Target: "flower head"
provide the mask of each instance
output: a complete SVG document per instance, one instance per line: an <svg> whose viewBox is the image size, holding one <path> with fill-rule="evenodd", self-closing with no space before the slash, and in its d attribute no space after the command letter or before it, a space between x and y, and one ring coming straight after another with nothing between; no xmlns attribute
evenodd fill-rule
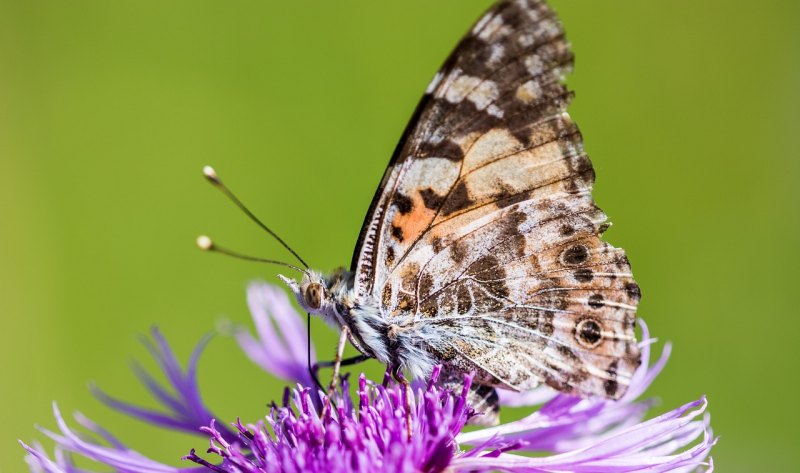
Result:
<svg viewBox="0 0 800 473"><path fill-rule="evenodd" d="M118 439L78 413L75 420L92 435L77 434L53 405L60 432L42 431L57 444L52 460L40 445L24 445L32 471L51 473L86 472L75 467L69 454L78 454L122 472L213 472L220 473L409 471L434 473L443 471L576 472L690 471L713 467L708 455L716 440L710 430L705 397L645 421L644 417L653 403L637 400L667 363L669 344L654 365L649 365L651 342L644 323L643 362L622 400L578 399L542 388L528 393L502 395L503 404L517 406L542 405L519 421L467 432L462 429L473 413L465 401L472 375L466 375L464 391L452 393L437 386L438 367L427 384L418 384L406 403L409 392L386 377L380 385L361 375L353 394L345 377L336 394L329 398L312 388L306 368L306 346L296 342L304 339L301 319L278 289L261 284L249 287L248 295L260 340L238 331L236 335L246 354L268 372L298 382L294 389L287 389L281 406L274 405L264 419L245 424L238 420L228 424L218 422L202 402L196 382L196 365L201 350L208 340L201 341L184 371L158 331L152 333L155 342L148 345L167 378L169 389L138 368L136 372L165 410L153 411L128 404L96 391L101 400L122 412L159 426L205 435L209 444L205 454L193 450L182 458L188 462L179 467L164 465L125 447ZM412 421L410 438L406 433L407 418ZM550 453L531 457L527 452Z"/></svg>
<svg viewBox="0 0 800 473"><path fill-rule="evenodd" d="M411 400L414 421L412 435L407 437L404 395L406 391L395 384L379 385L368 381L363 374L359 377L355 404L345 395L337 396L332 404L326 399L321 413L315 409L308 388L298 387L291 392L291 400L282 407L272 409L266 420L245 426L237 422L238 442L228 442L214 424L204 428L212 442L208 451L222 458L221 471L256 473L288 471L367 472L382 471L408 471L434 473L444 471L458 452L455 439L471 414L463 393L454 395L435 386L436 372L424 390L420 389ZM186 458L201 464L209 464L193 451ZM349 393L347 381L342 383L342 394Z"/></svg>

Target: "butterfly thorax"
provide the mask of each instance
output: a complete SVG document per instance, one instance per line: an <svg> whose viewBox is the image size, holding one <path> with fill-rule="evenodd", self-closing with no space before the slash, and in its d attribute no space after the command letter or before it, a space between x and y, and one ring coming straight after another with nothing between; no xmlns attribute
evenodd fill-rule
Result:
<svg viewBox="0 0 800 473"><path fill-rule="evenodd" d="M368 296L360 296L355 293L353 272L338 269L326 276L314 271L308 271L299 283L293 280L281 276L282 280L289 286L301 307L309 313L322 317L326 322L340 330L344 327L348 328L350 342L361 353L388 365L398 366L410 372L413 377L426 377L431 371L434 363L427 349L425 324L419 322L411 313L382 314L378 301Z"/></svg>

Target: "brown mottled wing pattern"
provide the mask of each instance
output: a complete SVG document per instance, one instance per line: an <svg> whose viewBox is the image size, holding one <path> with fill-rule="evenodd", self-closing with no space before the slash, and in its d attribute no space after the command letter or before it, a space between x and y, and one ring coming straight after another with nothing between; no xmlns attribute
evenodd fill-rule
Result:
<svg viewBox="0 0 800 473"><path fill-rule="evenodd" d="M433 80L391 162L367 218L354 258L357 295L378 299L386 317L410 313L431 336L428 348L440 359L459 371L477 370L479 383L524 391L544 382L562 391L584 395L621 396L640 359L634 336L636 307L640 294L623 251L600 240L607 217L595 206L591 196L594 173L577 128L565 111L570 95L561 79L572 66L572 53L554 13L540 0L500 1L483 16L463 40Z"/></svg>

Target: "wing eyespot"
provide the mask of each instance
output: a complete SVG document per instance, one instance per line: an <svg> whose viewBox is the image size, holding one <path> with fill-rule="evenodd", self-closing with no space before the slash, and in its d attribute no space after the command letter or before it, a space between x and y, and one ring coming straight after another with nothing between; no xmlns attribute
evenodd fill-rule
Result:
<svg viewBox="0 0 800 473"><path fill-rule="evenodd" d="M581 244L577 244L568 248L562 253L561 258L562 262L566 265L573 266L584 263L589 257L589 251L587 247Z"/></svg>
<svg viewBox="0 0 800 473"><path fill-rule="evenodd" d="M603 341L602 329L599 323L593 319L589 318L580 321L575 328L575 337L580 345L586 348L592 349L598 346Z"/></svg>

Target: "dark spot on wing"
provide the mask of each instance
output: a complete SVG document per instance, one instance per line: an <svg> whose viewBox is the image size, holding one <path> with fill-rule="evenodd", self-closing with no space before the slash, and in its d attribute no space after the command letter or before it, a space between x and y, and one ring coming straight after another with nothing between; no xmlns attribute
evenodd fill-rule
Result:
<svg viewBox="0 0 800 473"><path fill-rule="evenodd" d="M569 303L562 290L553 290L544 292L536 298L536 305L541 305L539 306L550 308L556 311L562 311L568 309Z"/></svg>
<svg viewBox="0 0 800 473"><path fill-rule="evenodd" d="M396 207L400 213L405 215L412 211L413 207L413 203L411 199L407 196L398 192L393 197L393 202Z"/></svg>
<svg viewBox="0 0 800 473"><path fill-rule="evenodd" d="M472 302L469 289L465 283L461 283L458 288L456 297L457 299L457 314L466 314L470 309L472 305Z"/></svg>
<svg viewBox="0 0 800 473"><path fill-rule="evenodd" d="M517 258L521 258L525 256L526 242L525 236L521 234L513 235L507 243L512 246L513 250L512 254ZM534 254L533 259L534 264L537 262Z"/></svg>
<svg viewBox="0 0 800 473"><path fill-rule="evenodd" d="M617 379L618 360L613 360L609 365L606 371L609 377L604 383L604 389L607 396L611 398L616 398L617 393L619 386Z"/></svg>
<svg viewBox="0 0 800 473"><path fill-rule="evenodd" d="M457 162L463 160L464 156L464 152L460 146L448 139L445 139L438 143L425 142L424 147L413 157L417 159L434 158L442 158ZM441 104L452 105L447 102L436 99L437 104Z"/></svg>
<svg viewBox="0 0 800 473"><path fill-rule="evenodd" d="M592 281L594 277L592 270L587 268L582 268L575 271L573 275L576 281L584 283L587 283Z"/></svg>
<svg viewBox="0 0 800 473"><path fill-rule="evenodd" d="M575 231L574 227L568 224L565 224L560 227L559 231L561 236L566 237L573 235Z"/></svg>
<svg viewBox="0 0 800 473"><path fill-rule="evenodd" d="M576 265L580 264L584 262L588 259L589 255L589 251L586 246L582 245L575 245L565 250L562 254L561 257L562 262L567 265Z"/></svg>
<svg viewBox="0 0 800 473"><path fill-rule="evenodd" d="M544 311L540 311L537 321L537 330L545 336L550 336L554 333L555 329L553 321L554 317L553 313Z"/></svg>
<svg viewBox="0 0 800 473"><path fill-rule="evenodd" d="M453 262L457 263L461 263L467 256L469 250L468 245L460 240L454 240L450 247L450 255Z"/></svg>
<svg viewBox="0 0 800 473"><path fill-rule="evenodd" d="M434 253L438 253L442 251L444 248L443 242L441 237L436 236L432 238L431 243Z"/></svg>
<svg viewBox="0 0 800 473"><path fill-rule="evenodd" d="M591 168L579 174L575 175L566 183L566 190L571 193L579 193L591 187L595 180L595 171Z"/></svg>
<svg viewBox="0 0 800 473"><path fill-rule="evenodd" d="M495 196L495 204L497 208L501 209L530 199L532 194L531 191L516 192L506 191L505 190Z"/></svg>
<svg viewBox="0 0 800 473"><path fill-rule="evenodd" d="M600 294L592 294L588 299L588 305L593 308L596 309L602 308L605 305L603 296Z"/></svg>
<svg viewBox="0 0 800 473"><path fill-rule="evenodd" d="M382 293L382 302L384 307L389 307L391 303L391 299L392 291L390 285L388 285L388 284L384 286Z"/></svg>
<svg viewBox="0 0 800 473"><path fill-rule="evenodd" d="M575 155L574 151L576 151L574 142L568 141L563 141L559 143L562 155L569 156L565 161L568 168L573 172L579 175L581 175L592 169L592 165L587 156L583 154Z"/></svg>
<svg viewBox="0 0 800 473"><path fill-rule="evenodd" d="M629 297L634 301L639 301L641 298L641 290L639 286L635 282L631 282L625 285L625 289Z"/></svg>
<svg viewBox="0 0 800 473"><path fill-rule="evenodd" d="M503 229L502 234L507 237L516 235L520 233L519 226L526 221L527 215L523 212L516 210L510 212L504 217L503 222Z"/></svg>
<svg viewBox="0 0 800 473"><path fill-rule="evenodd" d="M453 189L444 204L441 210L442 215L447 216L460 210L468 208L474 204L475 202L470 199L468 190L466 184L462 181Z"/></svg>
<svg viewBox="0 0 800 473"><path fill-rule="evenodd" d="M444 200L444 196L438 194L431 188L427 188L419 191L421 197L426 208L432 210L438 210L441 206Z"/></svg>
<svg viewBox="0 0 800 473"><path fill-rule="evenodd" d="M395 252L393 247L392 246L388 246L386 252L386 262L387 266L393 266L395 261Z"/></svg>
<svg viewBox="0 0 800 473"><path fill-rule="evenodd" d="M540 266L538 257L534 254L532 254L527 257L527 262L530 267L532 271L541 271L541 267Z"/></svg>
<svg viewBox="0 0 800 473"><path fill-rule="evenodd" d="M619 269L628 269L630 268L630 264L628 259L626 255L621 253L619 254L618 254L614 260L614 262Z"/></svg>
<svg viewBox="0 0 800 473"><path fill-rule="evenodd" d="M391 228L391 232L392 236L400 242L403 242L404 238L403 231L401 227L395 226L393 225Z"/></svg>
<svg viewBox="0 0 800 473"><path fill-rule="evenodd" d="M432 292L434 283L432 276L428 273L424 273L420 278L419 285L419 293L420 297L424 297L428 295Z"/></svg>
<svg viewBox="0 0 800 473"><path fill-rule="evenodd" d="M480 282L481 286L492 292L497 296L503 298L508 297L509 290L505 283L506 273L504 269L499 263L498 258L493 255L485 255L471 264L467 273L477 278Z"/></svg>
<svg viewBox="0 0 800 473"><path fill-rule="evenodd" d="M576 362L576 364L580 364L580 360L572 349L565 345L559 344L557 350L561 356L570 361Z"/></svg>

